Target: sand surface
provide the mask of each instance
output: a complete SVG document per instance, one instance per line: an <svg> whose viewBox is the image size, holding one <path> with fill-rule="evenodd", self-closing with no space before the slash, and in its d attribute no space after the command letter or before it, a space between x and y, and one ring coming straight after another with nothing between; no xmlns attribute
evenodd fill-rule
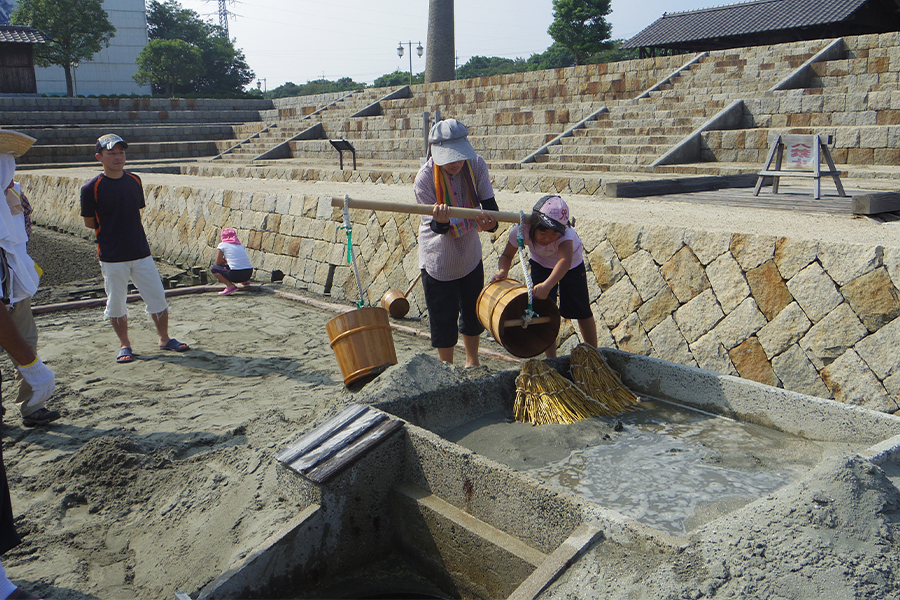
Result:
<svg viewBox="0 0 900 600"><path fill-rule="evenodd" d="M14 582L47 598L64 600L87 599L172 598L181 590L196 598L201 588L279 529L297 508L294 503L275 494L273 455L288 441L342 402L344 390L340 368L328 342L324 324L336 315L266 293L239 292L225 298L209 292L170 299L170 334L193 347L187 354L159 351L154 330L140 303L130 305L131 337L138 360L129 366L114 363L118 342L100 307L37 316L40 354L57 375L58 391L48 405L63 412L63 418L46 428L24 429L18 411L10 404L3 419L3 444L17 526L25 542L5 555L2 561ZM97 280L63 281L47 256L42 260L55 290L41 290L48 302L68 299L70 289L101 285ZM418 352L431 352L429 339L394 333L397 356L402 362ZM93 248L82 239L37 229L35 244L69 244L75 254ZM11 367L3 355L3 397L12 398ZM495 368L509 368L509 364L485 358Z"/></svg>

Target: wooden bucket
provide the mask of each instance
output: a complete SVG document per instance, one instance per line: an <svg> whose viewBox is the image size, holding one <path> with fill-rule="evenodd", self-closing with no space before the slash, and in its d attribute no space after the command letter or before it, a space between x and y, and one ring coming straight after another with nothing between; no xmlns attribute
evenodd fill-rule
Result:
<svg viewBox="0 0 900 600"><path fill-rule="evenodd" d="M480 322L506 350L516 357L529 358L539 355L556 343L561 321L558 308L553 301L533 299L533 309L539 316L551 318L549 322L529 325L526 329L520 326L506 327L505 323L510 320L521 319L528 305L528 288L514 279L505 279L490 284L483 289L477 300L477 313Z"/></svg>
<svg viewBox="0 0 900 600"><path fill-rule="evenodd" d="M328 321L326 327L332 348L338 361L344 380L345 386L368 383L391 365L398 364L387 312L379 307L369 307L347 312Z"/></svg>
<svg viewBox="0 0 900 600"><path fill-rule="evenodd" d="M394 289L389 289L384 295L381 302L384 309L394 318L403 318L408 314L410 307L408 300L401 290Z"/></svg>

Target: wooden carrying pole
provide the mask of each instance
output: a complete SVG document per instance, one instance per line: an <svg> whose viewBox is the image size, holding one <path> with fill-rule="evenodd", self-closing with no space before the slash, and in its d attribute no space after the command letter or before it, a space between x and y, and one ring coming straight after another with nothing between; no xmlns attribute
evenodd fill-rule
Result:
<svg viewBox="0 0 900 600"><path fill-rule="evenodd" d="M410 214L431 215L435 205L399 203L385 201L349 199L349 209L362 209L405 213ZM518 224L520 220L520 213L450 207L448 215L452 218L461 218L474 219L482 213L490 215L497 221L514 223ZM331 206L336 207L344 207L345 199L341 197L332 197ZM530 223L531 212L526 212L524 219L525 223Z"/></svg>

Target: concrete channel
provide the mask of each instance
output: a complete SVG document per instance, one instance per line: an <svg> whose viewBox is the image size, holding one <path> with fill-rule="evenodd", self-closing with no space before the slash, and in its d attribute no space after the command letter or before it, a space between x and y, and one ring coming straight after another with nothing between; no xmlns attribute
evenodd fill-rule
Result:
<svg viewBox="0 0 900 600"><path fill-rule="evenodd" d="M587 550L607 540L644 538L672 540L673 536L579 495L477 453L447 439L448 432L491 414L511 414L517 369L448 381L437 358L418 354L409 361L391 368L356 394L348 394L347 408L288 442L278 453L280 491L298 505L294 521L202 590L200 600L235 598L537 598ZM626 385L641 396L777 432L811 442L848 448L877 465L896 461L900 447L900 418L890 415L648 357L603 348L600 352ZM560 373L568 373L568 357L552 361ZM801 469L795 477L806 477L810 469Z"/></svg>

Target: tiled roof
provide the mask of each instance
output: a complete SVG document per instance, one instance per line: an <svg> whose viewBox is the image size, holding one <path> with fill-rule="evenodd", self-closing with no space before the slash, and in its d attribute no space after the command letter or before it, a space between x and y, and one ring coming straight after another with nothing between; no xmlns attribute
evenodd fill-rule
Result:
<svg viewBox="0 0 900 600"><path fill-rule="evenodd" d="M45 39L39 31L30 27L20 26L0 25L0 43L27 43L36 44L45 43Z"/></svg>
<svg viewBox="0 0 900 600"><path fill-rule="evenodd" d="M755 0L753 1L682 12L667 13L625 43L621 48L656 47L694 41L824 25L844 21L870 0Z"/></svg>

